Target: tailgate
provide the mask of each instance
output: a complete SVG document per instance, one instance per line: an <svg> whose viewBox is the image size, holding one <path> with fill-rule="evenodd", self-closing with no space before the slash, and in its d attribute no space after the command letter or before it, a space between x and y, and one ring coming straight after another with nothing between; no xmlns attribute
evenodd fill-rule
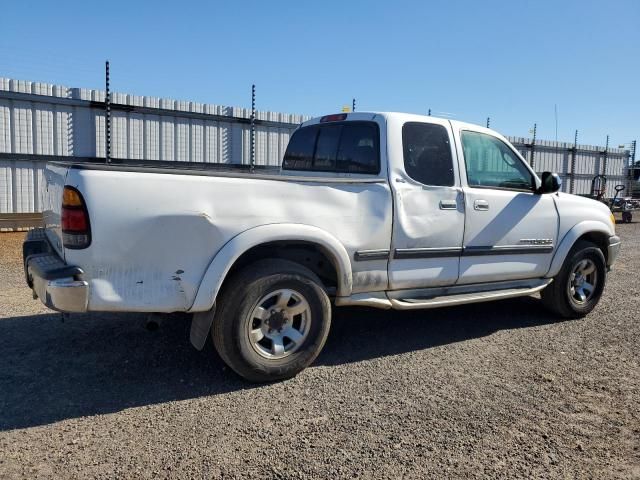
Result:
<svg viewBox="0 0 640 480"><path fill-rule="evenodd" d="M69 167L62 164L51 163L47 163L44 173L44 183L41 187L41 192L43 211L43 218L47 237L52 247L61 258L64 258L64 250L62 246L61 216L62 198L65 182Z"/></svg>

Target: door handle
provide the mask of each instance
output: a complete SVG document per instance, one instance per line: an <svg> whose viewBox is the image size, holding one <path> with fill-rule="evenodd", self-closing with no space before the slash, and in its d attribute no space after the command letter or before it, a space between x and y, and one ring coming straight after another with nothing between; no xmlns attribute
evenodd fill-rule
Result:
<svg viewBox="0 0 640 480"><path fill-rule="evenodd" d="M456 200L441 200L439 203L439 208L442 210L456 210L457 208L457 204Z"/></svg>
<svg viewBox="0 0 640 480"><path fill-rule="evenodd" d="M478 211L485 211L489 210L489 203L485 200L475 200L474 203L474 209Z"/></svg>

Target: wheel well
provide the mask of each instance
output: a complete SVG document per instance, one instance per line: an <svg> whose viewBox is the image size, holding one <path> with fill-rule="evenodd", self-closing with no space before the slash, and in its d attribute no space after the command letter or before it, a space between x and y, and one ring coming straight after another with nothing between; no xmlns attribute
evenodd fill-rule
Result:
<svg viewBox="0 0 640 480"><path fill-rule="evenodd" d="M596 245L602 252L604 256L606 261L608 261L608 235L601 232L588 232L577 239L576 243L581 240L587 241L592 243Z"/></svg>
<svg viewBox="0 0 640 480"><path fill-rule="evenodd" d="M253 247L242 254L234 263L224 280L223 284L237 272L246 266L258 260L270 258L277 258L289 260L300 264L312 271L321 279L327 292L332 295L336 292L338 285L338 277L336 265L331 258L321 246L310 242L288 241L277 241L263 244Z"/></svg>

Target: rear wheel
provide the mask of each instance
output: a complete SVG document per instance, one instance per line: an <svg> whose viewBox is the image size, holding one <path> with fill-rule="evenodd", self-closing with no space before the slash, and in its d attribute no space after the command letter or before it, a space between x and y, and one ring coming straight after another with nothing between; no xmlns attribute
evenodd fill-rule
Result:
<svg viewBox="0 0 640 480"><path fill-rule="evenodd" d="M211 333L217 351L228 366L248 380L256 382L273 381L292 377L312 363L323 347L330 329L331 305L321 282L315 274L303 266L287 260L274 259L260 261L250 265L233 276L226 284L220 295Z"/></svg>
<svg viewBox="0 0 640 480"><path fill-rule="evenodd" d="M593 244L585 241L578 241L569 254L561 270L552 283L541 292L542 301L547 308L565 318L581 318L593 310L599 301L604 288L606 277L606 263L602 251Z"/></svg>

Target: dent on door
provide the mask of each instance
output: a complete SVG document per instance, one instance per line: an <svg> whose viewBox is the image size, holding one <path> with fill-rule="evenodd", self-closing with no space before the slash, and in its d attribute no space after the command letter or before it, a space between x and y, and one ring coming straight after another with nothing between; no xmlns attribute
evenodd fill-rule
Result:
<svg viewBox="0 0 640 480"><path fill-rule="evenodd" d="M391 289L401 289L449 285L455 283L458 276L458 257L461 252L464 215L463 197L458 188L420 186L408 185L408 188L399 189L396 193L397 213L389 275Z"/></svg>

